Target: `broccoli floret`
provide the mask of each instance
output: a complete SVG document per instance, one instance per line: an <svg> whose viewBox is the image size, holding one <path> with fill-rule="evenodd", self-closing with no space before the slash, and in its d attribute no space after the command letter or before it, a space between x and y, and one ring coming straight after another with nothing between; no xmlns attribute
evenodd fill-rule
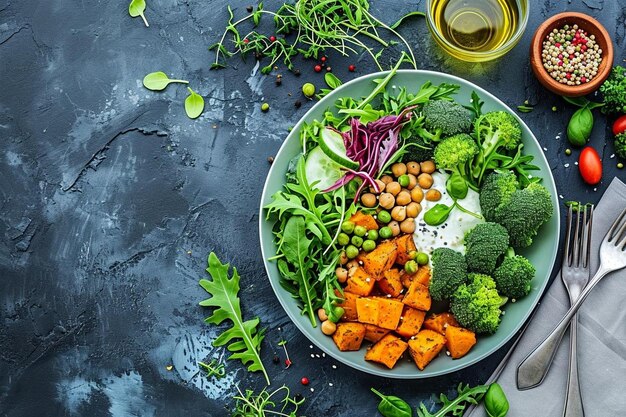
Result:
<svg viewBox="0 0 626 417"><path fill-rule="evenodd" d="M437 167L444 169L448 171L457 172L465 174L465 167L473 158L478 152L478 146L472 137L465 133L460 133L446 138L437 145L434 152L434 157Z"/></svg>
<svg viewBox="0 0 626 417"><path fill-rule="evenodd" d="M614 139L614 143L615 151L619 158L626 159L626 132L622 132L622 133L617 134Z"/></svg>
<svg viewBox="0 0 626 417"><path fill-rule="evenodd" d="M496 289L496 285L494 281L490 276L481 274L471 273L468 276L468 283L460 286L455 292L451 302L451 310L458 322L462 326L471 330L477 333L494 333L499 326L501 313L500 307L501 303L501 298Z"/></svg>
<svg viewBox="0 0 626 417"><path fill-rule="evenodd" d="M510 249L502 263L495 271L493 275L497 290L501 295L513 298L520 298L528 295L531 289L531 280L534 278L536 271L534 267L527 258L519 255L515 255L514 251Z"/></svg>
<svg viewBox="0 0 626 417"><path fill-rule="evenodd" d="M603 95L604 101L604 105L601 109L602 112L606 114L613 114L626 113L626 69L620 65L613 68L613 69L608 79L601 85L599 90Z"/></svg>
<svg viewBox="0 0 626 417"><path fill-rule="evenodd" d="M491 222L477 224L473 229L468 232L465 237L466 255L465 255L468 268L471 271L487 274L492 274L500 258L506 253L509 246L509 236L507 230L499 224Z"/></svg>
<svg viewBox="0 0 626 417"><path fill-rule="evenodd" d="M412 136L406 139L404 145L406 150L402 158L403 162L412 162L410 161L420 162L433 159L434 147L428 144L420 137L416 135L412 135Z"/></svg>
<svg viewBox="0 0 626 417"><path fill-rule="evenodd" d="M465 282L467 275L467 266L464 255L449 248L438 248L433 251L431 258L432 264L432 275L429 286L430 294L433 299L438 300L450 299L458 287Z"/></svg>
<svg viewBox="0 0 626 417"><path fill-rule="evenodd" d="M519 189L519 184L515 174L510 171L504 172L494 172L487 176L481 188L479 197L482 213L486 220L492 222L497 221L496 211L500 207L507 203L514 192Z"/></svg>
<svg viewBox="0 0 626 417"><path fill-rule="evenodd" d="M532 183L525 188L515 191L511 196L508 202L496 210L497 221L506 228L509 233L511 246L515 248L521 248L530 246L540 227L542 225L549 220L553 213L553 206L550 194L546 188L540 184L536 183Z"/></svg>
<svg viewBox="0 0 626 417"><path fill-rule="evenodd" d="M441 138L461 133L466 133L470 131L472 124L472 113L461 105L453 101L443 100L433 100L428 102L423 106L422 113L424 120L424 128L417 129L417 133L427 141L431 141L438 142Z"/></svg>

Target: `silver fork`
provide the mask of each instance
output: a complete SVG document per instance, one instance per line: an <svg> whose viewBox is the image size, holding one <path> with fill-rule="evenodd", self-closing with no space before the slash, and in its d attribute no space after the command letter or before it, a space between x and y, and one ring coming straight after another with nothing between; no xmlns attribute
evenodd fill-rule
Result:
<svg viewBox="0 0 626 417"><path fill-rule="evenodd" d="M600 264L599 269L580 294L579 298L574 302L564 317L546 339L533 350L520 364L517 369L517 384L519 389L531 388L540 384L544 377L561 339L570 322L586 298L600 280L609 273L626 267L626 255L624 251L626 247L626 209L624 209L615 221L604 238L600 246Z"/></svg>
<svg viewBox="0 0 626 417"><path fill-rule="evenodd" d="M565 254L562 265L561 277L568 293L571 306L579 298L580 294L589 281L590 273L590 249L593 212L594 206L584 205L584 210L578 210L574 219L573 206L571 204L567 214L568 219L565 242ZM584 417L584 410L578 375L577 350L577 337L578 317L577 313L573 316L570 326L570 346L569 369L566 394L563 412L563 417ZM571 228L575 221L575 228L573 238L570 244Z"/></svg>

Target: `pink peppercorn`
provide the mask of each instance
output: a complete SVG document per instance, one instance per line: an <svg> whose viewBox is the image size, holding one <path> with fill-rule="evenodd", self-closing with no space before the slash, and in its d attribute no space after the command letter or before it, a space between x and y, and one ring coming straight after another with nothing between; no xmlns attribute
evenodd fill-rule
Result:
<svg viewBox="0 0 626 417"><path fill-rule="evenodd" d="M580 80L582 83L586 83L587 81L586 77L582 76Z"/></svg>
<svg viewBox="0 0 626 417"><path fill-rule="evenodd" d="M558 49L559 48L561 47L561 44L557 42L555 45Z"/></svg>

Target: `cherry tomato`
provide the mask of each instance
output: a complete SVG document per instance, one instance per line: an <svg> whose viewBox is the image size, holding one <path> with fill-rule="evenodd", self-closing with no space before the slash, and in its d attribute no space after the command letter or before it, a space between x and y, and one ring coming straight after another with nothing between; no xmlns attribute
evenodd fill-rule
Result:
<svg viewBox="0 0 626 417"><path fill-rule="evenodd" d="M600 182L602 175L602 163L598 154L594 148L587 146L581 152L579 158L579 170L582 177L585 182L591 185L594 185Z"/></svg>
<svg viewBox="0 0 626 417"><path fill-rule="evenodd" d="M615 135L617 135L626 131L626 115L622 115L615 121L612 128L614 136Z"/></svg>

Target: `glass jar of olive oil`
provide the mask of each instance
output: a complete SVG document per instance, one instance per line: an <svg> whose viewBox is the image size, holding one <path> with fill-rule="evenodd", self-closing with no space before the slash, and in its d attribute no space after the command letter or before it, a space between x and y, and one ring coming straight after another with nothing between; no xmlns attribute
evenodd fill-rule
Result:
<svg viewBox="0 0 626 417"><path fill-rule="evenodd" d="M428 22L431 33L438 44L451 55L461 60L476 62L492 60L503 55L515 46L524 32L528 18L528 0L427 0L427 14Z"/></svg>

